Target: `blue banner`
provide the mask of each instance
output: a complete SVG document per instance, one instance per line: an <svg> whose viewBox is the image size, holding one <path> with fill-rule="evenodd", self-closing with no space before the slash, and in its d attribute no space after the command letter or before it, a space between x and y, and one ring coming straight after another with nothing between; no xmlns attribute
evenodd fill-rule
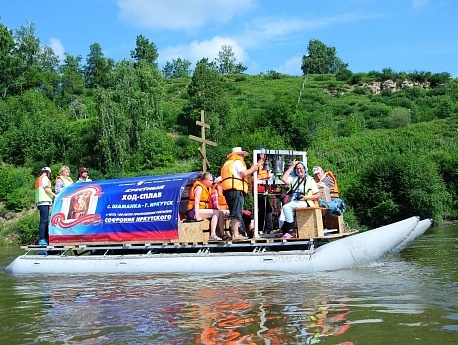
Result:
<svg viewBox="0 0 458 345"><path fill-rule="evenodd" d="M137 177L86 182L78 182L66 187L59 193L54 201L49 228L49 238L51 243L90 242L143 242L153 240L169 240L178 238L178 226L180 218L180 203L183 191L187 184L192 183L199 173L194 172L181 174Z"/></svg>

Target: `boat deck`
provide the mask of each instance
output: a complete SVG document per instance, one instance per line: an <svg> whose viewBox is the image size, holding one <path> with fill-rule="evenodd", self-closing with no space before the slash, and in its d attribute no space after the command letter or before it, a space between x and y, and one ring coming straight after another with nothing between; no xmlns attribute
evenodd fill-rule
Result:
<svg viewBox="0 0 458 345"><path fill-rule="evenodd" d="M64 255L116 255L139 254L182 253L196 253L204 251L208 251L217 253L226 252L251 252L303 250L312 250L322 245L327 243L334 238L339 238L343 235L330 235L324 238L318 238L304 239L296 238L286 239L277 237L271 234L261 237L235 241L230 240L224 241L183 242L178 240L162 241L153 241L149 243L138 243L134 242L128 243L77 243L51 244L46 246L34 245L21 246L21 249L27 250L27 254ZM345 235L353 234L355 232L349 232Z"/></svg>

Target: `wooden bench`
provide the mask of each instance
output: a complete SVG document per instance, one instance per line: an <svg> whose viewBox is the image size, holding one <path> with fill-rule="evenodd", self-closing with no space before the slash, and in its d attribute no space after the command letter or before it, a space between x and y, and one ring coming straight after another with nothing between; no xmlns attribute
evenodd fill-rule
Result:
<svg viewBox="0 0 458 345"><path fill-rule="evenodd" d="M344 223L342 216L335 217L327 213L327 209L320 207L317 208L313 207L298 207L300 208L295 208L298 233L298 238L318 238L329 237L329 235L336 235L341 236L345 231Z"/></svg>
<svg viewBox="0 0 458 345"><path fill-rule="evenodd" d="M209 238L209 231L205 231L210 229L210 224L209 220L204 220L199 222L180 222L178 229L179 236L179 240L183 242L207 242Z"/></svg>
<svg viewBox="0 0 458 345"><path fill-rule="evenodd" d="M179 242L208 242L210 237L210 221L208 219L198 222L179 222ZM231 236L230 227L230 221L225 219L225 235Z"/></svg>

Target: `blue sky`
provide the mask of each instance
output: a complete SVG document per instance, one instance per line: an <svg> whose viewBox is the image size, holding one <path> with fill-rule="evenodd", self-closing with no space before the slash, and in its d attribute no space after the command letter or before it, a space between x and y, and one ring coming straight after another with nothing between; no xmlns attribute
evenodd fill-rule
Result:
<svg viewBox="0 0 458 345"><path fill-rule="evenodd" d="M198 60L205 57L212 61L224 45L231 45L238 61L248 67L246 74L255 74L272 70L293 75L302 75L300 68L302 56L307 54L307 44L312 39L318 39L326 45L335 47L339 58L348 64L351 71L358 72L380 71L384 68L390 68L397 72L427 71L435 73L446 72L458 78L458 0L203 0L20 0L0 1L0 22L14 32L29 21L35 24L35 34L43 45L51 46L60 57L64 52L86 58L91 44L96 42L100 44L104 55L117 61L130 58L130 51L134 49L136 37L141 34L157 46L159 54L158 62L161 68L166 61L179 58L191 60L193 68Z"/></svg>

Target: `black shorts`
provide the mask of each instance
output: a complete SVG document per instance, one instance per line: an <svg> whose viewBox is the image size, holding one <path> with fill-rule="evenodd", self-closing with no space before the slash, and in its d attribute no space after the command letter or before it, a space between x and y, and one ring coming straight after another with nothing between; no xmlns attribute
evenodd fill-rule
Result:
<svg viewBox="0 0 458 345"><path fill-rule="evenodd" d="M244 203L245 195L242 191L234 190L230 189L232 190L227 190L223 191L223 194L230 210L229 215L230 218L237 218L241 220L242 220L242 212L244 207Z"/></svg>

